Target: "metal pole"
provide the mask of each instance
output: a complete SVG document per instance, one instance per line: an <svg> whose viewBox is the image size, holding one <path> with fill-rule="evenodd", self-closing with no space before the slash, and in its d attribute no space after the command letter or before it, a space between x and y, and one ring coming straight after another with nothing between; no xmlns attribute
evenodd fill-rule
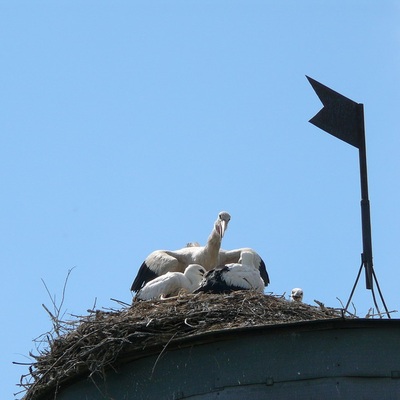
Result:
<svg viewBox="0 0 400 400"><path fill-rule="evenodd" d="M344 309L345 314L346 313L350 304L351 300L357 285L359 279L362 271L363 265L363 260L362 260L357 277L351 292L350 296L346 305Z"/></svg>
<svg viewBox="0 0 400 400"><path fill-rule="evenodd" d="M368 194L367 166L366 157L365 131L364 122L364 111L363 104L358 104L358 112L360 131L359 155L361 188L361 210L362 228L363 248L362 259L365 270L366 282L366 289L372 289L373 285L373 268L372 245L370 210L370 206Z"/></svg>

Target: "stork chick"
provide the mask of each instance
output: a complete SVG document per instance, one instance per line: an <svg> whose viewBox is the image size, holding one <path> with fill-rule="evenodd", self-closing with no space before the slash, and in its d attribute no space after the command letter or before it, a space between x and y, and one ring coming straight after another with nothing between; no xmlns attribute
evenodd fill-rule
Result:
<svg viewBox="0 0 400 400"><path fill-rule="evenodd" d="M250 248L237 248L239 249L229 250L220 249L219 254L219 260L218 265L225 265L229 263L241 263L241 258L243 253L249 252L253 254L253 261L254 265L258 268L260 275L264 282L264 286L268 286L270 282L269 276L266 267L265 263L261 257L257 252Z"/></svg>
<svg viewBox="0 0 400 400"><path fill-rule="evenodd" d="M141 300L146 300L169 297L177 295L181 290L191 293L198 287L206 271L201 265L195 264L191 264L185 269L184 273L178 272L169 272L150 281L136 294L136 299Z"/></svg>
<svg viewBox="0 0 400 400"><path fill-rule="evenodd" d="M303 290L300 288L293 288L291 292L290 299L293 300L291 301L302 302L303 296Z"/></svg>

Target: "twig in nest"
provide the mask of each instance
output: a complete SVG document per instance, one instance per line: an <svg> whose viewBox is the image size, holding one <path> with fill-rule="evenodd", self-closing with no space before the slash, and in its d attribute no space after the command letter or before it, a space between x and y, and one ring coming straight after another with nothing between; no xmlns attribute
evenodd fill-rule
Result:
<svg viewBox="0 0 400 400"><path fill-rule="evenodd" d="M127 303L126 303L120 300L114 299L115 298L110 298L110 300L115 302L123 306L131 307L130 306L132 305Z"/></svg>
<svg viewBox="0 0 400 400"><path fill-rule="evenodd" d="M153 320L153 318L151 318L146 324L145 326L148 327L151 323Z"/></svg>
<svg viewBox="0 0 400 400"><path fill-rule="evenodd" d="M325 312L326 308L325 305L323 305L325 304L317 300L314 300L314 302L320 306L321 310L324 310Z"/></svg>
<svg viewBox="0 0 400 400"><path fill-rule="evenodd" d="M345 309L345 307L343 303L340 298L336 297L336 298L340 303L343 309Z"/></svg>
<svg viewBox="0 0 400 400"><path fill-rule="evenodd" d="M368 319L369 318L373 315L373 308L369 308L369 309L365 317L366 318Z"/></svg>
<svg viewBox="0 0 400 400"><path fill-rule="evenodd" d="M192 325L188 322L188 318L185 318L184 321L185 325L186 325L192 328L196 328L203 323L205 323L205 321L199 321L199 324L198 322L197 326Z"/></svg>
<svg viewBox="0 0 400 400"><path fill-rule="evenodd" d="M49 315L53 325L53 327L58 327L56 328L55 329L56 333L59 334L59 322L57 318L51 312L46 306L45 304L42 304L42 306Z"/></svg>
<svg viewBox="0 0 400 400"><path fill-rule="evenodd" d="M178 331L174 333L174 334L165 345L164 345L162 350L158 356L154 364L151 373L151 377L149 378L152 378L154 372L157 364L162 355L165 351L167 347L169 344L178 333Z"/></svg>
<svg viewBox="0 0 400 400"><path fill-rule="evenodd" d="M372 318L378 316L381 318L382 318L382 314L390 314L398 312L397 310L394 310L386 312L380 312L378 309L378 312L374 314L374 309L372 308L370 308L365 318Z"/></svg>
<svg viewBox="0 0 400 400"><path fill-rule="evenodd" d="M42 305L49 314L53 323L53 328L57 335L58 336L60 336L60 321L62 318L62 316L60 317L61 310L64 303L65 297L66 288L70 275L72 271L75 267L71 268L73 269L68 270L68 272L63 286L62 295L61 301L59 306L56 305L56 300L54 295L54 298L53 298L44 280L42 279L41 279L49 296L54 308L54 316L42 303Z"/></svg>

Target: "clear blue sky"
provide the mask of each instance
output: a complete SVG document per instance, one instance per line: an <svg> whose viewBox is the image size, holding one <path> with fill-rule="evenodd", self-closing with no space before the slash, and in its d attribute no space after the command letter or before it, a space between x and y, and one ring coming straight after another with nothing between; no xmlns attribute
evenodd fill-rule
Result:
<svg viewBox="0 0 400 400"><path fill-rule="evenodd" d="M67 272L74 267L67 287L63 310L67 314L86 314L87 308L118 307L110 298L131 302L130 286L143 259L154 249L179 249L189 241L205 242L219 210L228 210L233 216L222 246L227 249L248 246L258 251L266 262L271 280L268 290L280 295L299 285L305 291L304 301L312 305L315 298L332 307L340 306L337 297L346 303L358 271L361 251L360 187L357 149L307 123L322 106L306 78L306 74L358 102L364 103L366 128L374 260L376 273L389 309L400 309L398 248L400 235L399 188L400 156L399 92L400 86L400 3L396 1L182 1L57 1L0 1L0 166L1 181L0 220L2 328L1 339L2 368L0 398L13 398L20 375L28 370L11 362L29 362L29 351L37 352L32 339L51 329L51 323L41 303L53 308L42 278L59 305ZM363 276L352 301L362 317L373 304Z"/></svg>

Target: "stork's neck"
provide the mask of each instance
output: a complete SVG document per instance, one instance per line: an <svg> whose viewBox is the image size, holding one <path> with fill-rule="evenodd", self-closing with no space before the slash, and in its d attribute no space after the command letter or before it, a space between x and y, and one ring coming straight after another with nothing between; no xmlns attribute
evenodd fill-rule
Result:
<svg viewBox="0 0 400 400"><path fill-rule="evenodd" d="M209 238L208 236L206 247L215 246L220 246L221 244L221 235L217 232L215 228L213 228L212 233L211 231Z"/></svg>
<svg viewBox="0 0 400 400"><path fill-rule="evenodd" d="M218 233L214 228L208 238L207 243L205 246L206 251L210 254L210 257L217 258L219 253L221 242L221 237Z"/></svg>

